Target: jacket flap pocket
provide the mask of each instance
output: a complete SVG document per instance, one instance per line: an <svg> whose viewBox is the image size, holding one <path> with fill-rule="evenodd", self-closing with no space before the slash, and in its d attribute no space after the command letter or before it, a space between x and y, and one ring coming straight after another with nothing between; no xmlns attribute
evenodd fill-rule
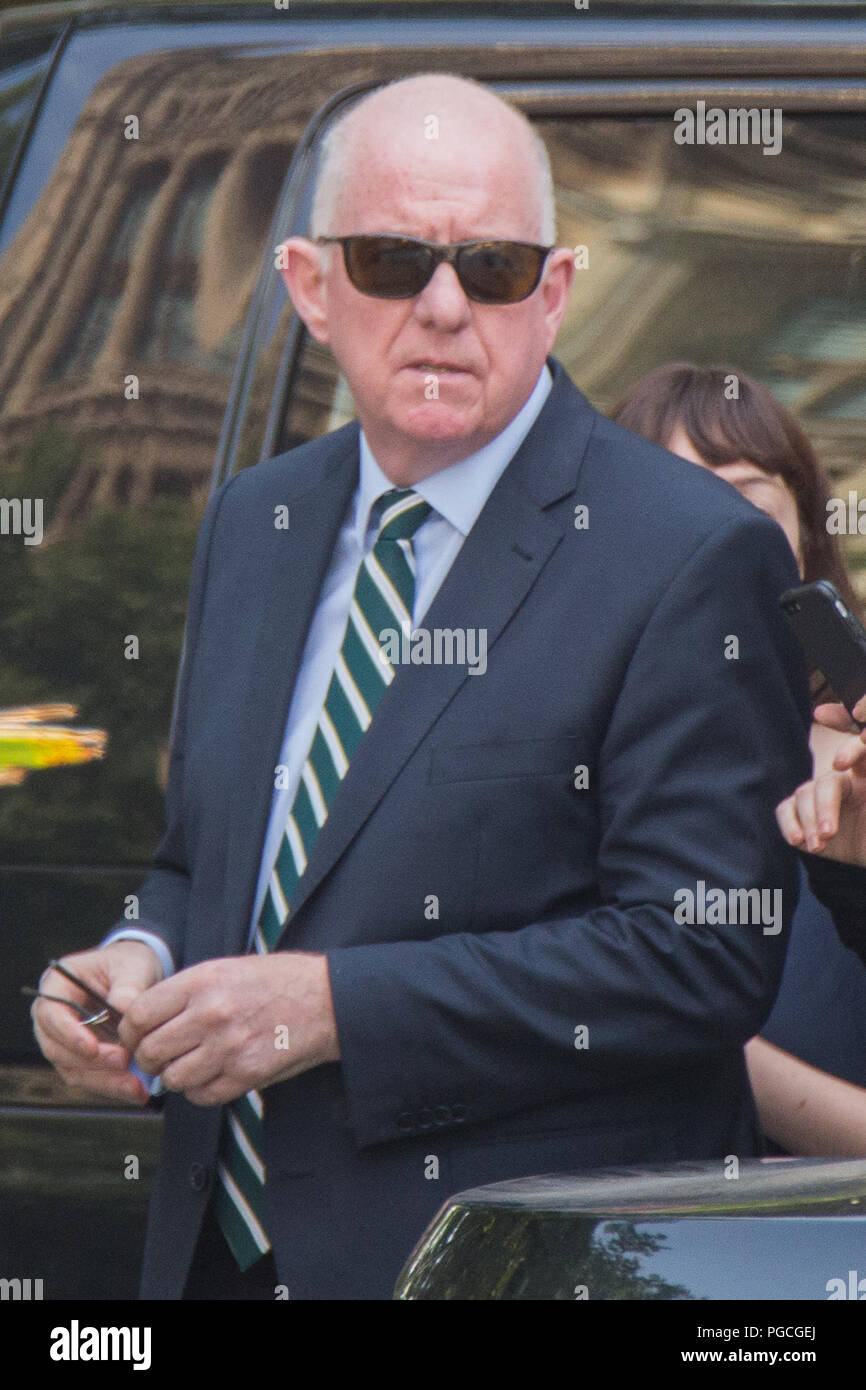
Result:
<svg viewBox="0 0 866 1390"><path fill-rule="evenodd" d="M429 780L433 783L551 775L572 776L577 735L545 739L511 741L483 744L479 743L436 747L432 750Z"/></svg>

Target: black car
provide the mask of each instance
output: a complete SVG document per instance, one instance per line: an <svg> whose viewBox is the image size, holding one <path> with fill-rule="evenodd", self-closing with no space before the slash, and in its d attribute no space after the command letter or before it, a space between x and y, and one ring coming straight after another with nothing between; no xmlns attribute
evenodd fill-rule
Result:
<svg viewBox="0 0 866 1390"><path fill-rule="evenodd" d="M574 247L579 276L556 352L596 407L607 409L639 374L670 358L736 359L797 413L841 488L859 477L866 438L866 127L866 7L860 4L658 3L402 3L84 3L7 8L0 16L0 911L4 958L0 990L0 1280L2 1297L31 1297L108 1299L134 1296L148 1190L160 1140L160 1116L74 1098L38 1056L21 985L35 986L48 960L93 944L119 915L136 922L137 892L160 833L173 701L194 539L209 493L233 473L344 423L354 412L348 389L328 351L309 339L289 304L275 262L279 241L305 229L319 148L329 124L355 94L412 71L451 70L488 82L536 120L552 153L561 243ZM673 140L676 113L700 106L783 111L783 147ZM855 576L866 564L863 536L845 541Z"/></svg>

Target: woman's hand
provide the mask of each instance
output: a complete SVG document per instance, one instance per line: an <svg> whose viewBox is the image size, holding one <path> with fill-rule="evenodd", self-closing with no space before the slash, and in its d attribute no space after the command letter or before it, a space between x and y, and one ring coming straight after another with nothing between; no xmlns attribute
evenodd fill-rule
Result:
<svg viewBox="0 0 866 1390"><path fill-rule="evenodd" d="M844 706L827 704L816 707L810 738L813 757L813 776L776 808L776 818L783 836L791 845L825 857L866 867L866 730L859 731ZM865 696L854 710L857 718L866 720L866 700Z"/></svg>

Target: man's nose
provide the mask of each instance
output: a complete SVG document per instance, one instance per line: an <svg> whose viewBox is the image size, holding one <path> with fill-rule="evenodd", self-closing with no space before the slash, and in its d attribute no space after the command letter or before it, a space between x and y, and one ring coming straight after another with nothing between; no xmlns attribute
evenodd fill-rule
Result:
<svg viewBox="0 0 866 1390"><path fill-rule="evenodd" d="M457 277L455 269L443 261L437 267L431 279L415 300L415 311L425 323L443 329L453 329L461 326L470 316L470 302Z"/></svg>

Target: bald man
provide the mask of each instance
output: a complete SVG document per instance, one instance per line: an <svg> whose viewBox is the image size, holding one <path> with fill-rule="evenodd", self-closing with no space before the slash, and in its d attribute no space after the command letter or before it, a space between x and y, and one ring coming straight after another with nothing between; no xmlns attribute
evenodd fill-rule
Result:
<svg viewBox="0 0 866 1390"><path fill-rule="evenodd" d="M141 921L69 962L124 1013L119 1043L102 1042L45 1000L33 1006L40 1046L72 1085L144 1104L152 1075L166 1092L164 1148L151 1206L142 1290L144 1298L387 1298L415 1241L448 1193L497 1179L604 1164L718 1157L755 1153L760 1143L741 1050L771 1009L796 896L795 856L776 830L773 807L809 774L807 692L801 658L777 616L776 595L798 580L784 533L725 483L599 417L549 354L565 311L574 258L554 245L553 196L547 154L523 117L476 83L438 74L405 79L361 100L331 131L323 151L310 236L285 242L286 287L311 336L330 347L355 397L356 422L233 478L209 502L194 563L163 840L140 896ZM274 527L275 510L289 507L290 529Z"/></svg>

